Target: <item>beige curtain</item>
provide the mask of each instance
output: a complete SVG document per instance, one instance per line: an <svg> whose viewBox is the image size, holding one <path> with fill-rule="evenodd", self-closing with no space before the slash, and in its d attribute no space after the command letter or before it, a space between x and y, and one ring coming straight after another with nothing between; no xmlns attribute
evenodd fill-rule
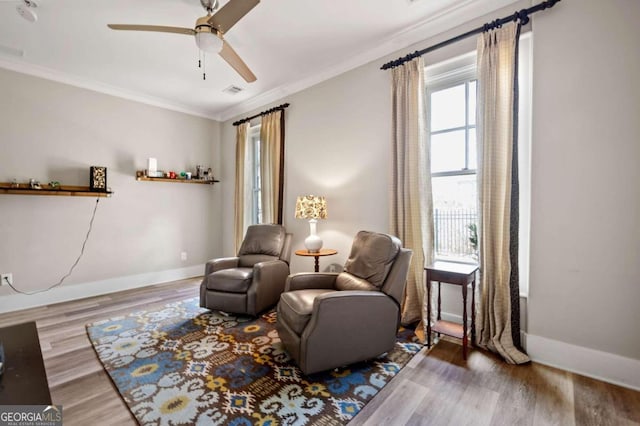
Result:
<svg viewBox="0 0 640 426"><path fill-rule="evenodd" d="M427 134L425 103L424 60L420 57L392 69L392 133L393 155L391 197L391 232L401 239L404 246L413 250L413 256L408 277L402 314L402 322L406 324L421 320L421 325L417 328L419 336L424 340L425 310L425 296L424 265L433 261L433 222L430 163L429 157L430 149Z"/></svg>
<svg viewBox="0 0 640 426"><path fill-rule="evenodd" d="M282 223L282 171L284 130L282 127L283 110L279 110L262 116L262 121L260 135L260 163L262 202L262 223Z"/></svg>
<svg viewBox="0 0 640 426"><path fill-rule="evenodd" d="M250 153L248 149L249 137L249 122L245 122L237 126L236 145L236 164L235 187L235 215L234 219L235 241L235 251L238 251L242 242L245 231L249 223L246 216L250 215L251 206L250 195L246 193L252 186L249 175L250 171L248 167L250 164L248 156Z"/></svg>
<svg viewBox="0 0 640 426"><path fill-rule="evenodd" d="M501 28L483 33L478 39L478 127L477 131L479 156L478 180L479 194L479 239L481 276L480 281L480 300L477 324L478 344L501 355L507 362L517 364L529 361L527 356L515 347L512 336L511 319L511 290L510 286L511 268L510 252L511 230L511 196L514 131L514 101L517 91L516 84L518 29L517 23L510 23Z"/></svg>

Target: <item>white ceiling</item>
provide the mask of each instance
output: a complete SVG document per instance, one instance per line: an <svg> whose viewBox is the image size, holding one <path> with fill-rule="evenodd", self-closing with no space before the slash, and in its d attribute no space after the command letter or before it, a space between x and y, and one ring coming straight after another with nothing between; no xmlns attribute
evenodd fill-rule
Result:
<svg viewBox="0 0 640 426"><path fill-rule="evenodd" d="M116 31L107 28L107 23L161 25L193 28L196 18L206 15L198 0L38 0L37 22L29 23L16 13L17 0L0 0L0 67L6 68L218 120L225 120L314 84L509 4L516 0L263 0L226 34L225 38L259 78L256 82L248 84L217 55L206 55L207 80L203 82L201 70L197 68L198 53L193 37L175 34ZM222 91L232 84L245 90L233 96Z"/></svg>

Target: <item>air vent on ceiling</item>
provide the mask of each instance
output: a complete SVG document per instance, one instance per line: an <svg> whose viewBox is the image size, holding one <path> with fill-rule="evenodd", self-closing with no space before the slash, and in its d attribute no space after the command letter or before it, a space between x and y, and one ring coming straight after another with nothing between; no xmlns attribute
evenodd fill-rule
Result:
<svg viewBox="0 0 640 426"><path fill-rule="evenodd" d="M233 85L231 85L223 90L223 92L234 95L243 91L244 90L240 87Z"/></svg>

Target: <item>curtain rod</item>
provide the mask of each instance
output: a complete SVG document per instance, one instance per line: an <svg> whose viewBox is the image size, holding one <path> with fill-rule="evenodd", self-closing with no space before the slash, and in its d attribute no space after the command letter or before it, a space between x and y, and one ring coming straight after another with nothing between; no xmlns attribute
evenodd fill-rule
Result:
<svg viewBox="0 0 640 426"><path fill-rule="evenodd" d="M253 119L276 111L278 110L282 110L286 108L290 105L289 103L285 103L285 104L280 105L264 111L253 116L244 118L233 123L233 126L237 126Z"/></svg>
<svg viewBox="0 0 640 426"><path fill-rule="evenodd" d="M491 22L462 34L429 47L412 53L385 64L380 69L385 70L397 67L415 58L449 45L474 35L494 29L512 21L520 20L522 25L526 25L529 21L529 15L542 10L553 7L559 0L548 0L526 9L520 10L509 16L495 20Z"/></svg>

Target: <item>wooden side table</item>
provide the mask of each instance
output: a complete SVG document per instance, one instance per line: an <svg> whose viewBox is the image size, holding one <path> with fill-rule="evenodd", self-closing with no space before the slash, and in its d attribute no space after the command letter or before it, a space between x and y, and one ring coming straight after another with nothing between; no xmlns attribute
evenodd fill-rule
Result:
<svg viewBox="0 0 640 426"><path fill-rule="evenodd" d="M447 262L437 262L425 268L426 272L427 300L428 300L427 309L428 313L427 330L427 346L431 348L431 332L434 332L461 339L463 344L463 359L467 358L468 335L467 318L467 293L468 285L471 284L472 292L471 315L471 340L474 345L476 340L475 327L475 290L477 265L464 264ZM463 307L463 325L447 321L441 320L441 282L462 286ZM431 281L438 281L438 287L437 319L432 328L431 325Z"/></svg>
<svg viewBox="0 0 640 426"><path fill-rule="evenodd" d="M313 256L315 259L315 265L314 272L319 272L319 257L324 256L329 256L337 254L337 250L333 249L322 249L318 252L313 253L305 249L303 250L298 250L294 253L299 256Z"/></svg>

